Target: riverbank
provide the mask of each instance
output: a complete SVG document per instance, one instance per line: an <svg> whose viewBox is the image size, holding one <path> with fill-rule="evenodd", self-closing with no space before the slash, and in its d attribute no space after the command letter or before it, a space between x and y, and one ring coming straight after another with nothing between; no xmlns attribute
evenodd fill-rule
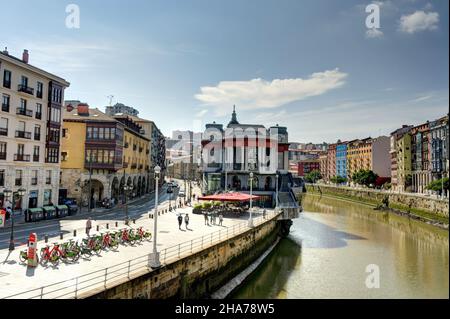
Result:
<svg viewBox="0 0 450 319"><path fill-rule="evenodd" d="M429 198L421 198L413 196L395 194L384 192L379 192L371 190L364 190L352 189L345 187L338 187L326 185L306 185L307 193L314 195L330 197L368 205L381 211L388 211L402 216L406 216L444 229L449 229L448 202ZM384 207L383 201L388 200L388 207Z"/></svg>

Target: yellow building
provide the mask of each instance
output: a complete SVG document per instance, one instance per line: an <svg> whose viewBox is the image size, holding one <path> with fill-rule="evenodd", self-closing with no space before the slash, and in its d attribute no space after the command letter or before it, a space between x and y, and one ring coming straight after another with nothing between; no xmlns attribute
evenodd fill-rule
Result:
<svg viewBox="0 0 450 319"><path fill-rule="evenodd" d="M412 165L411 142L411 136L408 132L400 137L396 140L397 158L397 168L398 190L401 191L405 191L408 183L408 176L412 176Z"/></svg>
<svg viewBox="0 0 450 319"><path fill-rule="evenodd" d="M91 206L97 206L103 198L114 198L116 203L124 199L124 184L134 186L128 195L132 198L143 195L151 190L149 186L149 162L148 158L149 146L149 140L140 134L140 126L126 117L111 118L99 110L90 108L87 104L79 103L74 103L75 105L67 104L63 114L63 124L61 162L61 182L62 196L79 200L86 206L91 201Z"/></svg>

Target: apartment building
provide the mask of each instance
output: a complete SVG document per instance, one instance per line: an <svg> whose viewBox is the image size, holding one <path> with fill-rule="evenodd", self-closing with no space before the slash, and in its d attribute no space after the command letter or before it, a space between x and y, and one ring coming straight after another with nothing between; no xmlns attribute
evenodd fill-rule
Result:
<svg viewBox="0 0 450 319"><path fill-rule="evenodd" d="M62 78L34 66L29 63L30 54L24 49L21 59L10 55L6 50L0 53L0 95L2 99L2 104L0 112L0 207L5 205L3 190L7 188L13 190L12 208L19 211L31 208L38 208L52 203L57 205L58 197L60 166L60 143L62 102L64 98L64 90L71 84ZM27 190L21 201L18 193L19 187Z"/></svg>

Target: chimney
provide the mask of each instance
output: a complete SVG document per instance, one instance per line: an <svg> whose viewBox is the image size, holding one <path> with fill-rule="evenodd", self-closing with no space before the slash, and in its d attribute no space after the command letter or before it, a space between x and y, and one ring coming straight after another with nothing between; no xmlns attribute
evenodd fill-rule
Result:
<svg viewBox="0 0 450 319"><path fill-rule="evenodd" d="M28 50L24 49L22 57L22 60L23 62L28 64L29 60L29 55Z"/></svg>
<svg viewBox="0 0 450 319"><path fill-rule="evenodd" d="M7 49L7 48L6 46L3 52L4 54L9 55L9 53Z"/></svg>
<svg viewBox="0 0 450 319"><path fill-rule="evenodd" d="M78 115L85 116L89 116L89 105L85 103L81 103L77 105L77 111Z"/></svg>

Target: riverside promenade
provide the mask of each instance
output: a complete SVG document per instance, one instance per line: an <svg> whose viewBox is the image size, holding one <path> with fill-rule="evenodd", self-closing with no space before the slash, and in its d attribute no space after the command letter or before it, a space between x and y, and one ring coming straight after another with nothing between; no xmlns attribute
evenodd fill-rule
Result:
<svg viewBox="0 0 450 319"><path fill-rule="evenodd" d="M132 245L120 245L117 251L103 250L99 256L94 255L88 259L81 258L73 263L65 263L61 262L55 266L50 264L45 267L39 265L35 268L30 268L19 262L19 252L27 246L17 247L11 254L6 250L0 251L0 298L40 299L75 298L83 298L113 286L119 282L123 282L152 271L148 266L148 254L152 252L152 241L146 241ZM171 212L164 213L158 216L158 228L157 245L162 266L171 263L216 244L243 233L249 229L247 222L248 216L242 216L238 218L224 218L223 225L205 225L204 216L192 214L192 207L183 207ZM153 232L153 219L146 214L127 227L142 227ZM255 227L271 218L276 218L276 214L269 210L265 220L260 213L254 214ZM177 214L190 215L190 222L187 230L183 222L182 230L178 229ZM45 243L41 239L38 243L38 249L44 247ZM84 233L79 233L78 239L84 238ZM58 241L52 238L50 244ZM93 230L97 229L94 222ZM109 228L114 231L114 226Z"/></svg>

